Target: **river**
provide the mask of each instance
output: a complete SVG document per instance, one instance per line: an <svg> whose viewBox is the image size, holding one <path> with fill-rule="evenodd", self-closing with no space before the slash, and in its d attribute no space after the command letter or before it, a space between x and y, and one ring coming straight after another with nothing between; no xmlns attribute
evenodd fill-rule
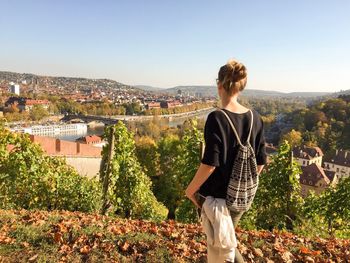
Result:
<svg viewBox="0 0 350 263"><path fill-rule="evenodd" d="M55 137L62 140L74 141L79 138L84 136L91 135L96 135L100 136L103 135L104 131L104 126L96 126L94 127L88 127L87 132L78 134L77 133L71 134L67 134L56 136ZM195 116L187 117L177 117L170 121L165 121L165 123L171 127L175 127L178 125L182 125L185 120L197 117L199 119L206 119L208 115L210 112L206 111Z"/></svg>

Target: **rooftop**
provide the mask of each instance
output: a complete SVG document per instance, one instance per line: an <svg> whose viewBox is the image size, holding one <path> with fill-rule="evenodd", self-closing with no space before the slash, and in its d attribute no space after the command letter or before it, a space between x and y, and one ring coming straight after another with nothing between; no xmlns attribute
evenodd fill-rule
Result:
<svg viewBox="0 0 350 263"><path fill-rule="evenodd" d="M311 159L322 156L324 155L322 151L319 147L311 147L303 145L304 146L297 146L293 148L293 156L297 158L308 159L310 160Z"/></svg>
<svg viewBox="0 0 350 263"><path fill-rule="evenodd" d="M303 166L301 167L302 171L302 173L300 177L300 183L313 186L317 186L316 185L319 181L323 179L327 184L327 185L330 184L331 181L330 180L327 176L325 172L322 167L314 163L311 164L307 166ZM306 181L306 183L303 182Z"/></svg>
<svg viewBox="0 0 350 263"><path fill-rule="evenodd" d="M330 159L325 160L325 162L327 162L342 166L350 167L350 151L343 150L341 149L342 150L337 150L335 156L334 156Z"/></svg>

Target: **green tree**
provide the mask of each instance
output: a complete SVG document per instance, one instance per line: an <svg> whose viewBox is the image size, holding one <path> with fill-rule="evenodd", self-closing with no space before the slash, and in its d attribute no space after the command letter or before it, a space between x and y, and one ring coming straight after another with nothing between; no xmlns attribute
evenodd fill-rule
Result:
<svg viewBox="0 0 350 263"><path fill-rule="evenodd" d="M184 136L181 141L181 154L175 160L178 168L176 172L181 186L183 190L183 198L180 203L179 207L175 210L175 218L180 221L185 222L194 222L197 220L196 213L196 208L189 199L185 197L184 193L185 189L190 182L194 176L200 164L200 146L204 141L203 132L197 128L197 119L189 119L189 128L185 130Z"/></svg>
<svg viewBox="0 0 350 263"><path fill-rule="evenodd" d="M335 235L337 231L340 232L340 237L343 230L347 231L347 237L350 236L350 190L350 176L341 180L335 187L331 187L327 188L324 192L317 196L315 195L310 195L306 200L305 205L303 211L306 217L310 220L319 224L313 226L320 229L325 225L328 230L328 232L331 236Z"/></svg>
<svg viewBox="0 0 350 263"><path fill-rule="evenodd" d="M182 154L181 148L180 146L181 142L178 136L169 134L164 137L162 137L158 143L159 163L160 169L160 175L154 181L154 186L153 190L158 200L162 202L166 205L169 210L168 218L173 219L175 218L175 211L183 197L183 188L181 184L177 175L178 164L175 160Z"/></svg>
<svg viewBox="0 0 350 263"><path fill-rule="evenodd" d="M141 110L141 105L138 103L134 102L132 103L127 103L123 104L124 107L126 111L126 115L130 115L137 114L141 113L142 109Z"/></svg>
<svg viewBox="0 0 350 263"><path fill-rule="evenodd" d="M152 183L149 177L143 172L140 164L137 159L135 151L135 143L133 137L133 133L128 131L125 125L120 120L114 127L115 144L114 145L114 152L109 180L108 198L115 213L123 217L158 220L162 220L166 218L168 212L165 206L158 202L151 190ZM103 159L105 160L108 154L110 145L108 144L103 147ZM100 172L100 181L103 182L106 171L103 166ZM105 128L105 136L109 137L111 132L112 126L110 126Z"/></svg>
<svg viewBox="0 0 350 263"><path fill-rule="evenodd" d="M301 173L300 165L291 158L291 148L287 141L284 141L278 149L278 154L272 157L272 160L263 171L259 178L259 187L252 207L249 215L255 216L255 224L258 228L269 229L277 228L281 229L285 228L292 229L294 224L300 222L300 210L303 203L300 189L299 176Z"/></svg>
<svg viewBox="0 0 350 263"><path fill-rule="evenodd" d="M64 159L50 157L45 155L39 145L32 143L27 134L21 134L13 133L0 126L0 207L4 208L47 209L45 210L63 209L73 211L98 211L100 202L100 187L98 182L95 177L91 179L79 175L72 167L67 165Z"/></svg>
<svg viewBox="0 0 350 263"><path fill-rule="evenodd" d="M43 118L48 116L49 115L47 110L41 105L34 105L30 112L30 117L33 121L37 121L43 119Z"/></svg>
<svg viewBox="0 0 350 263"><path fill-rule="evenodd" d="M302 138L301 132L295 131L293 128L291 131L283 135L282 138L281 142L285 141L286 140L290 144L292 148L301 144Z"/></svg>
<svg viewBox="0 0 350 263"><path fill-rule="evenodd" d="M138 159L146 174L153 180L154 177L158 176L160 171L159 162L159 158L158 147L156 143L151 137L147 136L141 136L136 142L136 154Z"/></svg>

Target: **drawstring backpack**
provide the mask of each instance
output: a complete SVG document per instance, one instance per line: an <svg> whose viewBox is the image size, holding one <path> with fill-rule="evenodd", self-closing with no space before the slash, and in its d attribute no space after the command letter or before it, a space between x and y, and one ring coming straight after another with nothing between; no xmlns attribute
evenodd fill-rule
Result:
<svg viewBox="0 0 350 263"><path fill-rule="evenodd" d="M239 147L238 152L233 165L228 184L226 198L226 204L229 210L234 211L240 212L244 212L248 210L252 203L256 193L258 186L259 178L258 178L256 157L253 149L250 143L250 139L253 123L253 114L251 110L249 110L251 114L251 123L249 132L247 140L245 144L243 145L233 124L226 112L221 109L218 110L222 111L228 120L237 140Z"/></svg>

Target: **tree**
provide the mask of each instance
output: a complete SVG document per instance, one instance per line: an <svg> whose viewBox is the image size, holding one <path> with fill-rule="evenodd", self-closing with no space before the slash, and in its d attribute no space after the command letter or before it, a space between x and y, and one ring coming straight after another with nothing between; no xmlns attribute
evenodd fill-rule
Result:
<svg viewBox="0 0 350 263"><path fill-rule="evenodd" d="M301 144L302 138L301 132L295 131L293 128L291 131L283 135L281 140L282 144L285 139L290 144L292 148Z"/></svg>
<svg viewBox="0 0 350 263"><path fill-rule="evenodd" d="M30 112L30 117L33 121L37 121L43 119L43 118L48 116L49 115L47 110L41 105L34 105Z"/></svg>
<svg viewBox="0 0 350 263"><path fill-rule="evenodd" d="M79 175L71 166L67 165L64 159L60 158L45 156L39 145L32 143L27 134L21 134L13 133L0 126L0 207L5 208L44 209L48 210L63 209L73 211L81 211L90 212L99 210L100 198L100 189L98 181L94 178L90 179Z"/></svg>
<svg viewBox="0 0 350 263"><path fill-rule="evenodd" d="M15 104L13 104L5 108L4 109L4 116L7 121L10 122L24 120L28 119L28 117L29 117L27 112L20 112L18 108Z"/></svg>
<svg viewBox="0 0 350 263"><path fill-rule="evenodd" d="M151 137L147 136L141 136L136 142L136 154L138 159L146 174L152 179L157 176L158 176L160 171L159 162L159 158L158 147L156 143Z"/></svg>
<svg viewBox="0 0 350 263"><path fill-rule="evenodd" d="M135 151L135 143L133 139L133 133L128 131L125 125L120 120L114 127L115 144L113 149L114 153L110 170L108 197L114 213L127 218L136 218L158 220L162 220L166 218L168 212L165 206L157 201L151 190L152 183L149 177L143 172L140 164L137 159ZM101 167L100 172L100 181L103 182L106 175L106 171L105 167ZM108 144L103 147L103 159L105 159L110 149L110 144ZM108 139L110 135L112 126L105 128L105 135Z"/></svg>
<svg viewBox="0 0 350 263"><path fill-rule="evenodd" d="M160 137L160 129L159 125L158 125L153 121L147 121L143 124L142 128L143 126L144 135L147 135L151 137L156 140L158 140Z"/></svg>
<svg viewBox="0 0 350 263"><path fill-rule="evenodd" d="M303 211L306 217L307 218L314 222L317 221L319 225L316 227L321 228L324 223L328 229L328 233L332 236L334 236L337 230L349 230L350 228L350 176L341 180L335 187L331 187L327 188L324 192L317 196L315 195L310 195L306 200L305 205Z"/></svg>
<svg viewBox="0 0 350 263"><path fill-rule="evenodd" d="M181 142L178 136L169 134L164 137L162 137L158 143L158 147L160 172L159 177L155 178L153 191L158 200L162 202L166 205L169 210L168 219L175 219L175 211L183 197L183 187L180 183L179 179L177 175L178 164L176 160L182 153Z"/></svg>
<svg viewBox="0 0 350 263"><path fill-rule="evenodd" d="M251 211L250 214L255 216L255 224L258 228L269 229L277 228L281 229L285 228L292 229L294 224L300 220L300 210L303 203L300 189L299 176L301 173L300 165L291 158L291 147L287 141L284 141L280 146L278 150L278 154L272 157L272 161L267 166L259 177L259 186L252 208L250 208L256 212Z"/></svg>
<svg viewBox="0 0 350 263"><path fill-rule="evenodd" d="M133 103L124 103L123 106L125 108L126 114L127 115L140 114L142 111L141 105L140 104L136 102L131 102Z"/></svg>
<svg viewBox="0 0 350 263"><path fill-rule="evenodd" d="M175 218L180 221L185 222L194 222L197 220L196 213L196 208L191 202L188 198L185 198L184 191L187 186L193 178L200 164L200 145L204 142L204 138L203 133L197 127L197 119L189 119L189 128L185 129L184 135L181 141L181 153L175 161L178 167L177 171L177 176L182 187L183 191L183 198L180 203L179 207L175 210Z"/></svg>

